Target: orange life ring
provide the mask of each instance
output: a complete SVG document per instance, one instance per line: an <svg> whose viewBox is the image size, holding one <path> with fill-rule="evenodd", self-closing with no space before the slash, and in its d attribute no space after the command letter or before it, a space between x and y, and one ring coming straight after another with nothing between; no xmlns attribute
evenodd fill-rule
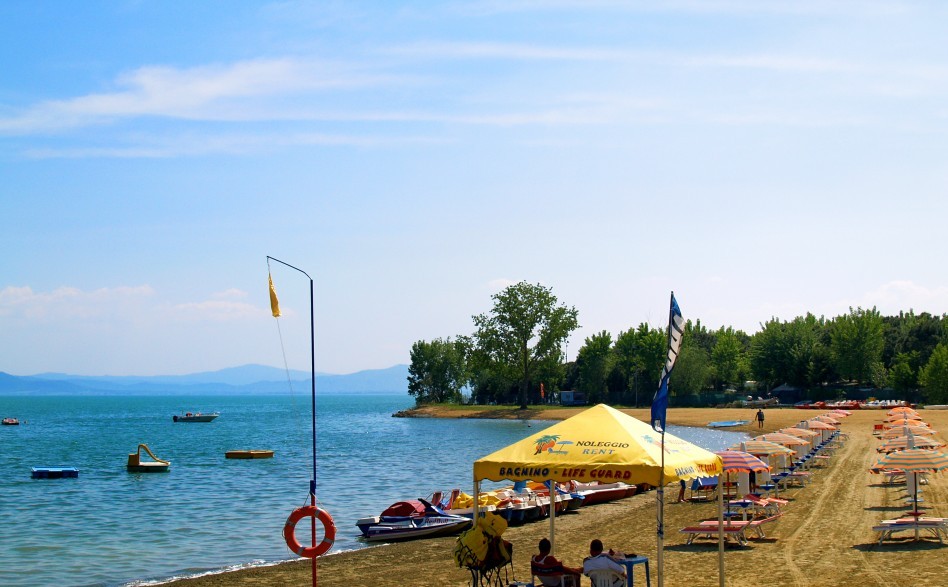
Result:
<svg viewBox="0 0 948 587"><path fill-rule="evenodd" d="M315 558L324 554L333 546L336 530L333 519L327 511L311 505L295 509L287 519L282 532L288 547L299 556L307 558ZM314 517L320 521L324 528L323 540L318 545L305 547L300 544L295 535L295 528L298 522L306 517Z"/></svg>

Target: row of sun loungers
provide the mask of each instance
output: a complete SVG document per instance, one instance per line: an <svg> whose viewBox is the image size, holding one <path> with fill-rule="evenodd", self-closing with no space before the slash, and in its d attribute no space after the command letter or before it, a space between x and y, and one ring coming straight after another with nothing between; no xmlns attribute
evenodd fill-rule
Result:
<svg viewBox="0 0 948 587"><path fill-rule="evenodd" d="M878 543L881 545L885 539L891 539L894 533L909 531L914 532L917 539L922 531L929 533L943 543L945 537L948 537L948 518L932 518L920 517L918 518L903 518L892 520L884 520L878 525L873 527L873 531L878 533Z"/></svg>

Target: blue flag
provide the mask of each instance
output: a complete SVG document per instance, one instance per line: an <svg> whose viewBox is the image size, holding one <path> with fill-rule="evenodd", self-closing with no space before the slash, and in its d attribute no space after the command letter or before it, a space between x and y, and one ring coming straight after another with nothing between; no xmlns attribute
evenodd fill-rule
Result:
<svg viewBox="0 0 948 587"><path fill-rule="evenodd" d="M668 331L668 349L665 363L661 376L659 388L654 397L651 408L651 425L657 431L663 431L666 426L666 412L668 404L668 382L680 349L684 323L683 318L672 291L671 298Z"/></svg>

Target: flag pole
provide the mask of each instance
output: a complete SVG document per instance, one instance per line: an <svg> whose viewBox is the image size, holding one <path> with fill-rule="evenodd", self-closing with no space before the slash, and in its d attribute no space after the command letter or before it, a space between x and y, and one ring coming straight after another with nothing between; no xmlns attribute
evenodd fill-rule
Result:
<svg viewBox="0 0 948 587"><path fill-rule="evenodd" d="M315 363L315 331L314 308L314 281L310 275L301 269L276 258L267 255L268 266L270 259L274 261L299 272L306 276L309 280L310 308L310 322L311 388L312 445L312 463L313 473L309 489L310 505L316 508L316 474L317 470L316 447L316 404ZM317 574L317 558L315 555L312 559L312 586L316 587L318 583ZM316 529L317 519L314 515L312 519L311 534L312 544L316 546ZM276 299L271 280L271 304L275 307L274 315L278 315L278 309L275 305Z"/></svg>
<svg viewBox="0 0 948 587"><path fill-rule="evenodd" d="M664 484L665 450L664 443L669 390L668 381L680 348L682 329L681 320L682 316L672 291L670 297L668 331L668 349L661 376L659 388L654 396L651 408L651 424L654 430L660 433L661 465L656 495L657 507L657 526L656 531L657 541L658 587L663 587L664 503Z"/></svg>

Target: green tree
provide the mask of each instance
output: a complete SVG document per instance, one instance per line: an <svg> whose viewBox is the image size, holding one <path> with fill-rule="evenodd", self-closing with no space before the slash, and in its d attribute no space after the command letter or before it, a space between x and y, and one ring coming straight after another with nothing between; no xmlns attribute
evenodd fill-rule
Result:
<svg viewBox="0 0 948 587"><path fill-rule="evenodd" d="M601 403L607 400L608 391L607 382L615 361L615 356L612 351L612 338L608 332L603 331L585 339L584 345L580 349L577 356L578 376L578 389L586 393L589 403Z"/></svg>
<svg viewBox="0 0 948 587"><path fill-rule="evenodd" d="M743 352L743 345L732 327L726 328L722 326L716 333L714 345L711 354L711 362L713 373L719 388L728 384L736 384L739 380L739 375Z"/></svg>
<svg viewBox="0 0 948 587"><path fill-rule="evenodd" d="M872 375L877 368L876 364L881 362L884 344L883 321L878 311L873 307L870 311L861 308L851 309L849 314L837 317L831 330L831 348L837 371L842 377L859 382L868 382L872 380Z"/></svg>
<svg viewBox="0 0 948 587"><path fill-rule="evenodd" d="M527 395L535 369L555 357L560 361L562 345L572 331L578 327L576 308L557 305L557 299L548 288L523 282L508 287L492 297L494 305L490 314L481 314L473 317L476 328L474 338L478 351L492 363L516 369L520 379L519 402L522 409L527 408Z"/></svg>
<svg viewBox="0 0 948 587"><path fill-rule="evenodd" d="M919 382L923 388L926 401L935 404L941 404L948 403L948 346L942 343L936 346L927 362L919 374Z"/></svg>
<svg viewBox="0 0 948 587"><path fill-rule="evenodd" d="M704 348L694 345L685 345L683 337L683 344L673 370L670 382L671 389L674 396L679 397L698 394L708 386L711 380L712 374L711 362Z"/></svg>
<svg viewBox="0 0 948 587"><path fill-rule="evenodd" d="M455 341L436 339L430 342L420 340L413 344L410 353L411 363L409 367L408 384L408 393L415 398L416 404L431 403L461 403L461 390L468 379L465 343L464 339Z"/></svg>
<svg viewBox="0 0 948 587"><path fill-rule="evenodd" d="M897 391L903 393L913 391L919 387L918 380L918 371L915 367L918 361L917 357L918 351L912 351L908 353L898 353L895 357L889 372L889 380L892 387Z"/></svg>

